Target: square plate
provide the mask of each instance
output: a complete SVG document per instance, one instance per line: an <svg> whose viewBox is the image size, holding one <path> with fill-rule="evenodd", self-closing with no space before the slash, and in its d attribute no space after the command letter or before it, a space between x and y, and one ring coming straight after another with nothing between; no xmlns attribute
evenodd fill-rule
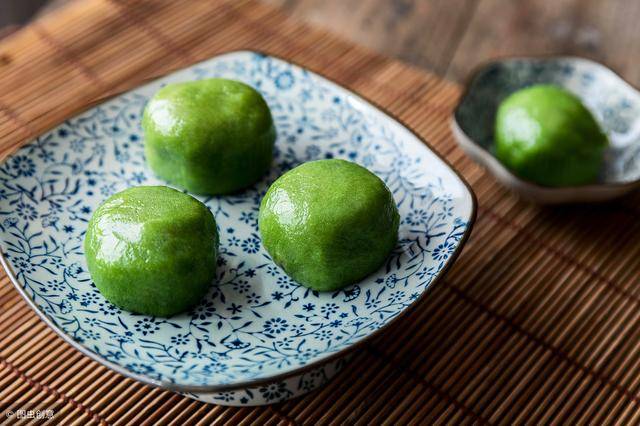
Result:
<svg viewBox="0 0 640 426"><path fill-rule="evenodd" d="M218 56L111 99L67 121L21 148L0 166L0 237L5 267L16 287L39 315L67 341L92 358L121 373L147 383L185 392L228 390L291 376L340 356L385 327L417 301L458 255L475 219L475 198L467 184L411 131L357 95L296 65L260 53L241 51ZM105 300L93 285L85 264L82 244L87 223L94 209L110 195L133 185L166 184L152 175L145 165L140 117L147 100L164 84L216 76L240 80L258 89L269 103L278 133L274 164L269 175L253 187L232 196L199 197L215 214L221 240L217 282L200 305L191 312L169 318L155 318L122 311ZM274 265L260 243L257 222L259 203L270 183L285 171L305 161L336 157L363 164L384 180L393 193L401 214L400 241L383 268L359 283L332 293L317 293L295 283Z"/></svg>

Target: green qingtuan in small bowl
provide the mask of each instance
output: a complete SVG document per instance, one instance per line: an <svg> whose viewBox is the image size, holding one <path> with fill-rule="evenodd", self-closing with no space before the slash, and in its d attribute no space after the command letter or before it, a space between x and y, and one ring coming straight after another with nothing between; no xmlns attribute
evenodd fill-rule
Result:
<svg viewBox="0 0 640 426"><path fill-rule="evenodd" d="M141 186L127 189L112 196L102 203L94 213L88 225L84 243L86 259L91 276L97 287L106 299L123 309L138 313L156 316L168 316L185 311L199 302L215 278L218 238L214 217L205 205L191 196L165 186Z"/></svg>
<svg viewBox="0 0 640 426"><path fill-rule="evenodd" d="M276 133L271 114L266 102L256 90L241 82L218 78L169 84L158 91L145 108L142 124L145 134L145 153L149 166L159 177L195 193L215 195L231 193L252 185L267 172L271 164Z"/></svg>
<svg viewBox="0 0 640 426"><path fill-rule="evenodd" d="M495 134L495 155L502 163L520 177L544 186L556 187L586 185L596 181L602 168L604 152L607 146L607 138L590 112L575 95L559 87L552 85L534 85L511 94L500 105L497 112Z"/></svg>
<svg viewBox="0 0 640 426"><path fill-rule="evenodd" d="M314 290L331 291L359 281L379 268L397 243L398 236L399 214L392 195L382 180L365 168L345 160L320 160L303 164L284 174L270 187L261 204L259 215L259 227L264 246L276 264L280 265L286 273L298 282Z"/></svg>

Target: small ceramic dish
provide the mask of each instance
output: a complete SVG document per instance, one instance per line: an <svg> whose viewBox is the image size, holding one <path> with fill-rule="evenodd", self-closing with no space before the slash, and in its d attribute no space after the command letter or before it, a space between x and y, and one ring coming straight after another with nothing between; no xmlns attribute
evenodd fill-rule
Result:
<svg viewBox="0 0 640 426"><path fill-rule="evenodd" d="M604 66L589 60L572 57L541 57L537 58L512 58L495 61L481 67L471 75L463 95L454 111L452 122L452 129L457 142L470 156L490 170L501 183L528 199L539 203L548 204L603 201L619 197L640 186L640 93L612 71ZM520 179L498 161L492 153L495 117L498 106L503 99L518 89L539 83L550 83L564 87L578 96L591 111L610 139L610 147L606 153L602 172L598 183L584 186L555 188L541 186Z"/></svg>
<svg viewBox="0 0 640 426"><path fill-rule="evenodd" d="M475 214L475 198L467 184L411 131L357 95L296 65L262 54L244 51L225 54L175 73L114 98L71 119L29 143L0 165L0 239L5 269L24 298L59 335L88 356L122 374L208 402L230 405L259 405L285 400L319 387L342 368L350 351L388 326L415 304L454 261L471 229ZM145 166L140 118L146 102L163 84L215 76L241 80L260 90L271 107L278 132L275 160L270 174L249 190L226 197L199 197L215 214L221 241L217 281L203 301L190 312L168 318L157 318L124 312L106 301L94 286L86 268L82 245L87 222L95 208L110 195L133 185L162 184ZM261 246L257 223L259 203L270 183L287 170L305 161L335 157L345 158L363 164L383 179L393 192L402 217L399 244L381 269L358 284L333 293L317 293L295 283L275 266Z"/></svg>

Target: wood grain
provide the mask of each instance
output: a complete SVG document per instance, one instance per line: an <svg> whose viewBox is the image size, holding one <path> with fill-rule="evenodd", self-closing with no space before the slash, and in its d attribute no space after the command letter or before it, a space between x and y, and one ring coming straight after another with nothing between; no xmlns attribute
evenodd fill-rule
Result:
<svg viewBox="0 0 640 426"><path fill-rule="evenodd" d="M539 0L514 1L498 0L481 0L456 52L450 68L447 72L447 77L458 80L464 77L473 66L492 57L508 55L553 54L564 54L584 56L607 64L616 70L632 83L640 85L640 40L637 23L640 18L640 2L632 0L557 0L553 1Z"/></svg>
<svg viewBox="0 0 640 426"><path fill-rule="evenodd" d="M634 59L640 54L640 40L636 35L636 23L640 17L640 3L636 0L560 0L556 1L538 0L263 0L283 9L294 17L328 29L335 33L379 52L424 68L455 81L461 81L477 65L491 58L510 55L547 54L564 54L584 56L608 64L633 84L640 85L640 62ZM5 20L10 15L26 16L28 6L33 10L45 0L30 0L26 2L11 1L0 3L0 16L5 8ZM49 0L39 13L52 11L75 0Z"/></svg>
<svg viewBox="0 0 640 426"><path fill-rule="evenodd" d="M640 18L640 2L633 0L556 0L399 0L264 0L283 8L297 18L319 25L345 37L380 52L428 69L455 81L460 81L478 64L494 57L509 55L548 54L564 54L585 56L610 65L633 84L640 85L640 61L635 60L640 53L640 39L637 35L637 22Z"/></svg>
<svg viewBox="0 0 640 426"><path fill-rule="evenodd" d="M441 74L445 73L466 26L473 15L478 0L403 0L397 1L377 0L269 0L297 18L303 19L328 29L351 40L380 52L426 68Z"/></svg>

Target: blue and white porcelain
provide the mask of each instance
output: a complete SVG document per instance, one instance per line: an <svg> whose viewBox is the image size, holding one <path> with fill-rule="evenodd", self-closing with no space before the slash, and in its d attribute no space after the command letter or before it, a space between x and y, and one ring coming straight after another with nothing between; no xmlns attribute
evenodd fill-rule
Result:
<svg viewBox="0 0 640 426"><path fill-rule="evenodd" d="M0 236L4 265L15 285L37 313L63 338L90 357L124 375L205 401L228 405L256 405L280 401L305 393L325 383L343 367L350 350L386 327L418 301L455 259L470 231L475 215L475 198L467 184L411 131L355 94L300 67L263 54L244 51L225 54L177 72L101 104L65 122L21 148L0 166ZM133 185L165 184L151 174L145 165L140 117L146 102L163 84L217 76L241 80L258 89L270 105L278 132L275 160L270 174L254 187L232 196L198 197L214 212L220 233L220 254L217 281L201 304L188 313L167 318L157 318L124 312L106 301L93 285L85 263L82 244L88 219L99 204L110 195ZM384 266L365 280L340 291L319 293L298 285L276 267L261 245L257 224L258 205L270 183L287 170L304 161L335 157L347 159L363 164L383 179L392 191L401 213L400 241Z"/></svg>
<svg viewBox="0 0 640 426"><path fill-rule="evenodd" d="M603 201L621 196L640 186L640 93L607 67L589 60L575 57L539 57L535 58L512 58L494 61L483 66L470 76L468 85L453 114L452 129L459 144L469 155L492 172L501 183L523 196L536 202L548 204ZM498 161L493 155L493 140L496 111L500 102L510 94L524 87L542 83L549 83L563 87L578 96L591 111L609 138L610 142L599 181L591 185L557 188L544 187L520 179Z"/></svg>

